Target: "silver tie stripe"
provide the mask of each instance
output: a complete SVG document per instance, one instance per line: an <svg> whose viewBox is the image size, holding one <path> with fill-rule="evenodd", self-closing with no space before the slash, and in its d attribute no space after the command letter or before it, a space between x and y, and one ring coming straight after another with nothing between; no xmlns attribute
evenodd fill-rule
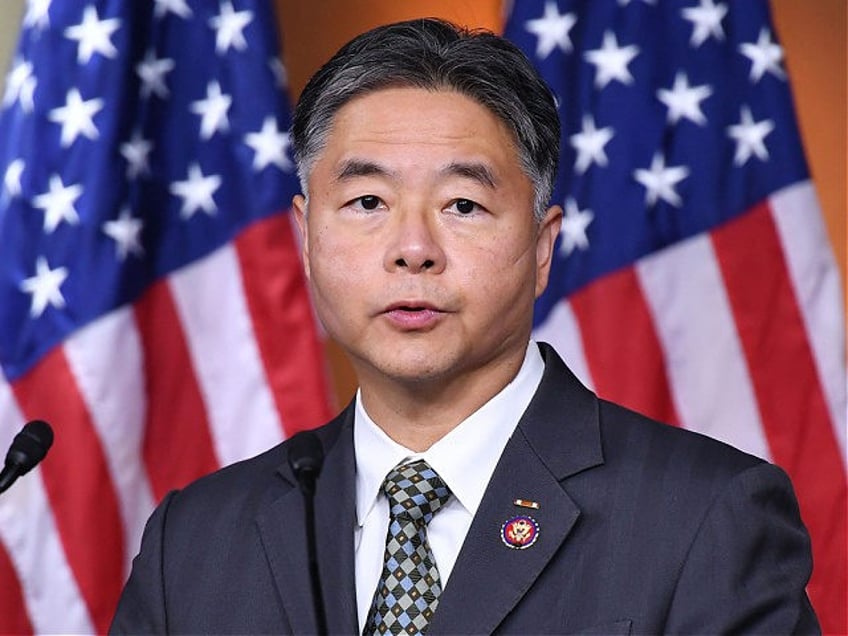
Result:
<svg viewBox="0 0 848 636"><path fill-rule="evenodd" d="M451 492L435 471L423 460L398 465L390 471L382 485L390 503L390 521L387 537L383 569L362 634L420 634L424 632L437 606L441 592L441 581L427 537L427 525L436 513L450 498Z"/></svg>

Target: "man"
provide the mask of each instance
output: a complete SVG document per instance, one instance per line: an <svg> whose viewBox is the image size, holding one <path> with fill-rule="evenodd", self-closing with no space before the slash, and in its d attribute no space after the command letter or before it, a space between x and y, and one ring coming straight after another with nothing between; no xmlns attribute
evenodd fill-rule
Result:
<svg viewBox="0 0 848 636"><path fill-rule="evenodd" d="M550 347L530 341L533 301L545 289L562 210L547 206L556 169L560 131L555 102L527 60L508 42L491 34L469 33L437 20L420 20L377 28L346 45L307 85L294 114L293 137L304 193L293 200L315 307L327 330L347 351L361 384L354 403L317 433L326 459L316 487L317 557L330 633L764 633L816 632L819 628L804 591L811 567L809 543L789 481L779 469L708 438L659 424L596 397L580 384ZM227 468L167 497L151 518L113 624L113 632L310 633L317 628L310 587L303 499L287 459L286 442L256 458Z"/></svg>

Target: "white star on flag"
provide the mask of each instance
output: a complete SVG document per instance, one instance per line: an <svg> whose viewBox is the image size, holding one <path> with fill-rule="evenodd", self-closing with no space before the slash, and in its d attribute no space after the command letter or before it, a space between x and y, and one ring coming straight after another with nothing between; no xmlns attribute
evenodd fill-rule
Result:
<svg viewBox="0 0 848 636"><path fill-rule="evenodd" d="M552 51L557 48L566 53L570 52L573 47L569 34L577 20L575 14L571 13L560 14L557 3L549 0L545 4L543 17L529 20L525 24L526 30L537 37L536 56L541 59L547 58Z"/></svg>
<svg viewBox="0 0 848 636"><path fill-rule="evenodd" d="M646 204L651 208L660 199L676 207L681 207L682 201L674 186L688 176L690 171L687 167L683 166L666 167L663 155L658 152L653 157L650 169L638 169L634 171L634 179L646 188Z"/></svg>
<svg viewBox="0 0 848 636"><path fill-rule="evenodd" d="M780 65L783 55L782 47L772 41L770 31L766 28L762 28L756 43L742 43L739 47L740 52L751 60L752 64L749 77L752 83L756 83L768 72L781 79L785 79L785 73Z"/></svg>
<svg viewBox="0 0 848 636"><path fill-rule="evenodd" d="M172 59L165 58L157 59L154 50L148 50L144 58L136 67L136 71L142 82L140 92L142 98L148 98L152 93L164 99L169 96L169 91L165 83L165 75L176 67Z"/></svg>
<svg viewBox="0 0 848 636"><path fill-rule="evenodd" d="M34 27L38 30L41 31L48 27L50 23L48 13L52 0L27 0L27 10L23 20L23 25L27 28Z"/></svg>
<svg viewBox="0 0 848 636"><path fill-rule="evenodd" d="M120 144L120 153L125 158L128 163L127 170L127 178L134 179L140 175L146 175L150 173L148 159L153 147L152 142L142 137L140 131L135 131L130 141Z"/></svg>
<svg viewBox="0 0 848 636"><path fill-rule="evenodd" d="M87 63L94 53L99 53L105 57L110 58L116 57L118 52L111 40L111 36L121 26L121 20L116 18L100 20L97 10L94 6L90 5L85 8L83 15L83 20L80 24L66 28L64 33L67 38L78 41L77 61L81 63Z"/></svg>
<svg viewBox="0 0 848 636"><path fill-rule="evenodd" d="M231 96L222 93L220 85L217 81L211 81L207 87L207 95L205 99L193 102L190 108L192 112L201 116L201 126L200 135L202 139L207 140L218 130L225 131L229 129L229 122L227 114L232 102Z"/></svg>
<svg viewBox="0 0 848 636"><path fill-rule="evenodd" d="M690 42L691 47L697 48L711 36L720 41L724 39L724 31L721 23L728 10L725 4L715 4L713 0L700 0L700 5L696 7L689 7L681 10L682 17L693 23L693 30Z"/></svg>
<svg viewBox="0 0 848 636"><path fill-rule="evenodd" d="M3 197L4 201L8 197L14 198L20 195L22 191L21 180L22 173L25 168L25 163L23 159L18 158L9 163L5 171L3 179Z"/></svg>
<svg viewBox="0 0 848 636"><path fill-rule="evenodd" d="M183 203L180 214L182 219L190 219L200 208L211 217L218 211L212 195L221 186L222 178L218 175L204 176L198 163L193 163L188 170L188 178L184 181L178 181L171 184L169 189L171 193L183 199Z"/></svg>
<svg viewBox="0 0 848 636"><path fill-rule="evenodd" d="M286 171L291 171L293 166L287 155L287 151L290 144L290 134L280 131L274 116L268 116L264 120L262 128L259 132L247 133L244 138L246 143L255 153L252 167L257 171L261 170L271 163Z"/></svg>
<svg viewBox="0 0 848 636"><path fill-rule="evenodd" d="M36 275L25 279L20 284L20 290L31 295L30 317L37 318L42 315L48 305L58 308L65 307L65 300L60 289L68 274L67 268L61 267L51 270L45 257L39 256L36 261Z"/></svg>
<svg viewBox="0 0 848 636"><path fill-rule="evenodd" d="M618 4L621 6L627 6L630 4L631 0L618 0ZM654 5L656 4L656 0L642 0L645 4L650 5Z"/></svg>
<svg viewBox="0 0 848 636"><path fill-rule="evenodd" d="M588 225L594 220L594 215L592 211L588 209L584 210L579 210L576 200L570 197L565 202L564 212L560 234L562 240L559 247L559 251L566 256L570 255L576 247L582 250L588 249L589 243L586 232Z"/></svg>
<svg viewBox="0 0 848 636"><path fill-rule="evenodd" d="M243 11L235 12L232 3L227 0L220 5L221 14L209 19L210 26L216 30L216 52L220 55L225 54L231 46L237 50L244 50L247 46L243 31L253 18L253 13L249 11Z"/></svg>
<svg viewBox="0 0 848 636"><path fill-rule="evenodd" d="M44 211L45 215L43 229L48 234L52 233L62 221L75 225L79 223L79 217L74 205L75 201L84 193L81 185L77 184L65 186L60 175L54 174L49 179L48 191L34 197L33 206Z"/></svg>
<svg viewBox="0 0 848 636"><path fill-rule="evenodd" d="M155 5L154 14L156 18L160 18L170 12L182 18L188 18L193 15L191 10L185 0L155 0Z"/></svg>
<svg viewBox="0 0 848 636"><path fill-rule="evenodd" d="M614 130L611 126L596 130L594 118L590 113L583 116L581 132L570 136L570 144L574 147L578 154L575 164L575 171L581 175L594 163L600 166L608 166L608 159L604 150L605 145L614 137Z"/></svg>
<svg viewBox="0 0 848 636"><path fill-rule="evenodd" d="M611 31L605 31L602 45L600 49L590 50L584 53L584 59L596 66L595 86L599 89L603 89L611 80L617 80L625 84L632 84L634 79L628 68L629 63L639 54L639 46L633 45L619 47L615 34Z"/></svg>
<svg viewBox="0 0 848 636"><path fill-rule="evenodd" d="M67 93L65 106L56 108L49 111L48 117L51 121L61 124L61 146L66 148L70 146L76 139L81 134L90 139L95 139L99 136L99 132L93 121L93 116L103 108L105 102L99 98L83 101L79 89L71 88Z"/></svg>
<svg viewBox="0 0 848 636"><path fill-rule="evenodd" d="M745 105L741 108L740 124L732 125L727 128L728 136L736 141L736 149L734 159L734 164L739 166L744 165L753 154L763 161L768 160L769 154L765 145L764 139L775 127L774 123L767 119L755 123L749 106Z"/></svg>
<svg viewBox="0 0 848 636"><path fill-rule="evenodd" d="M667 120L672 124L676 124L681 118L685 118L699 125L705 125L707 120L702 111L700 105L702 101L712 94L712 88L706 85L690 87L685 73L677 72L672 89L658 89L657 94L658 99L668 107Z"/></svg>
<svg viewBox="0 0 848 636"><path fill-rule="evenodd" d="M118 219L105 222L102 227L102 231L108 236L116 242L116 253L119 260L124 261L129 253L131 253L137 256L142 256L144 252L139 235L143 227L143 221L138 218L132 218L129 207L124 207L121 211Z"/></svg>
<svg viewBox="0 0 848 636"><path fill-rule="evenodd" d="M18 58L13 65L6 78L6 89L3 100L3 105L8 106L19 100L22 108L25 113L32 113L34 108L34 103L33 99L34 91L37 85L37 80L33 73L33 65L25 60Z"/></svg>

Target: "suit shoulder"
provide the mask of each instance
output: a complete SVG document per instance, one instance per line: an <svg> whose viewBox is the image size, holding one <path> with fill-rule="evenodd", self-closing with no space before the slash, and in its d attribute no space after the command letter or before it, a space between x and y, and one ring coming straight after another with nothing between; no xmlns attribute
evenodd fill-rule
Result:
<svg viewBox="0 0 848 636"><path fill-rule="evenodd" d="M185 499L204 496L213 492L218 499L224 494L232 491L244 493L245 489L266 481L286 459L286 442L284 441L255 456L230 464L197 479L185 486L180 492L180 498Z"/></svg>
<svg viewBox="0 0 848 636"><path fill-rule="evenodd" d="M209 507L213 510L220 510L233 503L241 506L250 501L258 502L286 491L295 485L288 464L288 454L289 440L286 440L253 457L242 460L221 468L190 483L179 491L173 498L170 508L199 507ZM315 430L325 450L335 442L344 424L344 416L340 416Z"/></svg>
<svg viewBox="0 0 848 636"><path fill-rule="evenodd" d="M753 467L766 463L763 459L744 452L726 443L700 433L684 429L657 421L617 404L599 399L599 417L605 462L638 462L643 465L654 465L665 470L676 468L693 478L701 474L711 479L730 478Z"/></svg>

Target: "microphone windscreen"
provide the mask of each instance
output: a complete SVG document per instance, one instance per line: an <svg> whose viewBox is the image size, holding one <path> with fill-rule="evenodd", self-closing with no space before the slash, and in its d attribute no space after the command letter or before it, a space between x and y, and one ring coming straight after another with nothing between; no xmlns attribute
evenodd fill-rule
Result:
<svg viewBox="0 0 848 636"><path fill-rule="evenodd" d="M52 445L54 437L53 431L49 424L41 420L35 420L26 424L20 432L15 436L7 454L5 461L6 465L14 464L18 466L18 475L24 475L43 459Z"/></svg>
<svg viewBox="0 0 848 636"><path fill-rule="evenodd" d="M303 431L298 433L290 439L289 444L288 460L296 476L300 475L303 472L313 472L317 476L321 469L324 457L323 448L317 436L311 431Z"/></svg>

